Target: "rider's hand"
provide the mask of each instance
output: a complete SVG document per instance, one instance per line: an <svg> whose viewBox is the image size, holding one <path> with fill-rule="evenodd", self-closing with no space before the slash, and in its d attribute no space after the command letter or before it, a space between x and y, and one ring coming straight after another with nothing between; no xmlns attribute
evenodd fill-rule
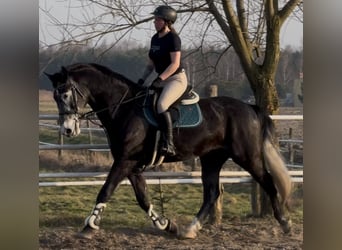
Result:
<svg viewBox="0 0 342 250"><path fill-rule="evenodd" d="M145 81L144 80L140 78L137 83L138 85L142 86L143 85Z"/></svg>
<svg viewBox="0 0 342 250"><path fill-rule="evenodd" d="M152 82L151 87L154 88L161 88L162 86L161 87L162 80L159 76Z"/></svg>

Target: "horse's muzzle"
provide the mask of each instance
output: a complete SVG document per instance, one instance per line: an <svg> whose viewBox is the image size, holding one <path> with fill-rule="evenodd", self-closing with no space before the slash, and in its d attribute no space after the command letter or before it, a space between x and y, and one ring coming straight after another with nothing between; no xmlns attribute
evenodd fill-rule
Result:
<svg viewBox="0 0 342 250"><path fill-rule="evenodd" d="M69 116L65 117L62 127L61 126L62 131L61 131L65 136L70 137L74 137L79 135L81 131L80 130L78 117L74 115L67 115Z"/></svg>

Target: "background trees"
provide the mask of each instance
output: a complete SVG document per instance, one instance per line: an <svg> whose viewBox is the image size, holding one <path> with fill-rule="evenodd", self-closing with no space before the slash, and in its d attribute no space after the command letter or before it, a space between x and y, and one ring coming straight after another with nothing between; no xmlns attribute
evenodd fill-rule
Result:
<svg viewBox="0 0 342 250"><path fill-rule="evenodd" d="M83 18L77 18L70 16L63 22L59 21L56 17L50 16L50 21L59 26L62 35L58 45L86 44L93 48L101 47L104 43L108 44L96 56L103 56L121 40L131 38L130 41L138 40L136 35L138 31L152 34L154 32L151 26L151 13L154 7L161 4L171 4L179 13L178 29L183 40L189 42L194 51L202 51L202 60L206 60L207 65L202 69L195 67L194 69L189 66L191 78L195 73L203 75L203 79L208 80L214 78L213 73L223 69L217 69L223 55L234 49L240 65L255 97L257 105L272 114L277 113L279 106L278 92L276 86L276 74L281 53L279 40L280 30L286 19L292 14L297 18L301 18L303 0L238 0L234 1L228 0L216 1L212 0L200 1L166 1L118 0L114 1L108 0L93 1L89 0L72 1L73 5L68 7L72 8L78 6ZM206 54L213 52L218 53L216 59L212 56L206 59ZM288 73L284 67L282 80L291 81L284 73ZM49 16L48 8L41 7L41 11ZM227 71L227 77L235 71Z"/></svg>
<svg viewBox="0 0 342 250"><path fill-rule="evenodd" d="M234 97L241 100L254 102L253 93L237 57L234 50L229 50L221 56L222 50L209 49L205 51L195 51L191 49L186 49L183 51L184 57L184 62L188 75L189 80L199 94L203 97L207 94L208 87L213 84L218 85L218 89L219 95L225 95ZM102 57L97 57L103 48L94 49L87 46L83 47L75 46L68 46L68 50L58 49L57 47L41 48L39 54L40 72L46 71L51 73L56 71L60 66L80 62L98 62L105 65L135 81L141 76L145 64L148 47L141 47L129 46L129 49L118 46L108 51ZM276 86L280 99L282 105L290 105L285 103L286 95L290 93L295 99L298 94L302 96L302 90L297 94L293 92L294 85L299 79L299 74L301 67L302 55L302 51L294 50L290 46L281 51L279 66L276 75ZM53 90L48 79L42 73L39 79L39 89ZM222 57L218 62L218 56Z"/></svg>

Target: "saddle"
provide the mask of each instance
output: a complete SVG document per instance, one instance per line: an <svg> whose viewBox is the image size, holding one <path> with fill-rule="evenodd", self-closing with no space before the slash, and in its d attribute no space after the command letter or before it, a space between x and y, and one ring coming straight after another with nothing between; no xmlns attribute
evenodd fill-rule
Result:
<svg viewBox="0 0 342 250"><path fill-rule="evenodd" d="M190 87L188 87L184 94L172 105L169 109L172 119L174 128L191 127L195 127L199 125L202 121L202 114L200 108L198 104L199 99L199 95ZM149 90L149 92L145 99L143 107L143 111L146 119L152 126L158 127L156 106L160 93L161 92L153 90Z"/></svg>
<svg viewBox="0 0 342 250"><path fill-rule="evenodd" d="M195 127L199 125L203 120L201 111L198 103L199 99L199 95L190 87L188 87L184 94L172 105L169 109L172 119L173 124L173 128L184 128ZM145 99L143 107L143 111L145 118L152 126L159 127L157 120L157 116L156 103L161 92L149 89ZM160 142L161 135L160 130L157 130L155 140L155 144L152 156L150 163L143 166L143 170L157 166L161 165L163 163L165 156L158 154L158 146Z"/></svg>

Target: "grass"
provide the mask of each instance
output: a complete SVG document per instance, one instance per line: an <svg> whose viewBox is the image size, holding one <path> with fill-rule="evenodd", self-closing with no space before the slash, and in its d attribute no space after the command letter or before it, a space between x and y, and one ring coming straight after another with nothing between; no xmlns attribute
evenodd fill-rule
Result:
<svg viewBox="0 0 342 250"><path fill-rule="evenodd" d="M100 188L99 186L92 186L90 187L48 187L40 188L40 193L39 197L40 205L40 228L49 227L72 226L76 227L80 226L91 211L98 192ZM129 227L138 228L150 222L145 213L138 205L131 187L122 185L117 190L108 203L101 225L104 227ZM162 185L164 200L163 206L165 215L172 218L181 216L190 221L200 207L202 196L202 189L201 185ZM240 206L225 206L226 212L234 216L246 215L249 211L249 203L245 202L246 194L239 193L234 195L234 199ZM158 185L151 185L149 193L152 202L157 211L161 214L161 205ZM227 197L225 201L232 200Z"/></svg>
<svg viewBox="0 0 342 250"><path fill-rule="evenodd" d="M81 133L79 136L70 138L63 136L63 140L64 144L91 144L89 143L98 144L105 144L107 143L107 139L104 133L98 133L92 132L91 140L87 133ZM39 135L39 141L49 143L58 143L59 137L58 131L56 130L47 129L43 128L40 128Z"/></svg>
<svg viewBox="0 0 342 250"><path fill-rule="evenodd" d="M41 187L39 190L39 204L40 214L39 218L40 228L69 227L81 228L85 219L90 213L94 205L100 186L72 186L70 187ZM165 216L175 219L180 222L189 223L198 211L202 201L202 185L181 184L183 185L162 185L163 203L163 209L161 208L160 189L159 185L149 185L149 195L154 207L160 215L164 209ZM108 203L101 222L102 228L116 228L120 227L139 228L145 227L151 223L144 211L140 208L135 199L134 193L131 186L121 185L115 192ZM250 199L250 184L225 184L225 191L223 199L223 220L228 220L237 219L242 220L248 216L251 212ZM300 187L294 191L295 202L291 215L293 222L303 222L303 206L301 189Z"/></svg>

